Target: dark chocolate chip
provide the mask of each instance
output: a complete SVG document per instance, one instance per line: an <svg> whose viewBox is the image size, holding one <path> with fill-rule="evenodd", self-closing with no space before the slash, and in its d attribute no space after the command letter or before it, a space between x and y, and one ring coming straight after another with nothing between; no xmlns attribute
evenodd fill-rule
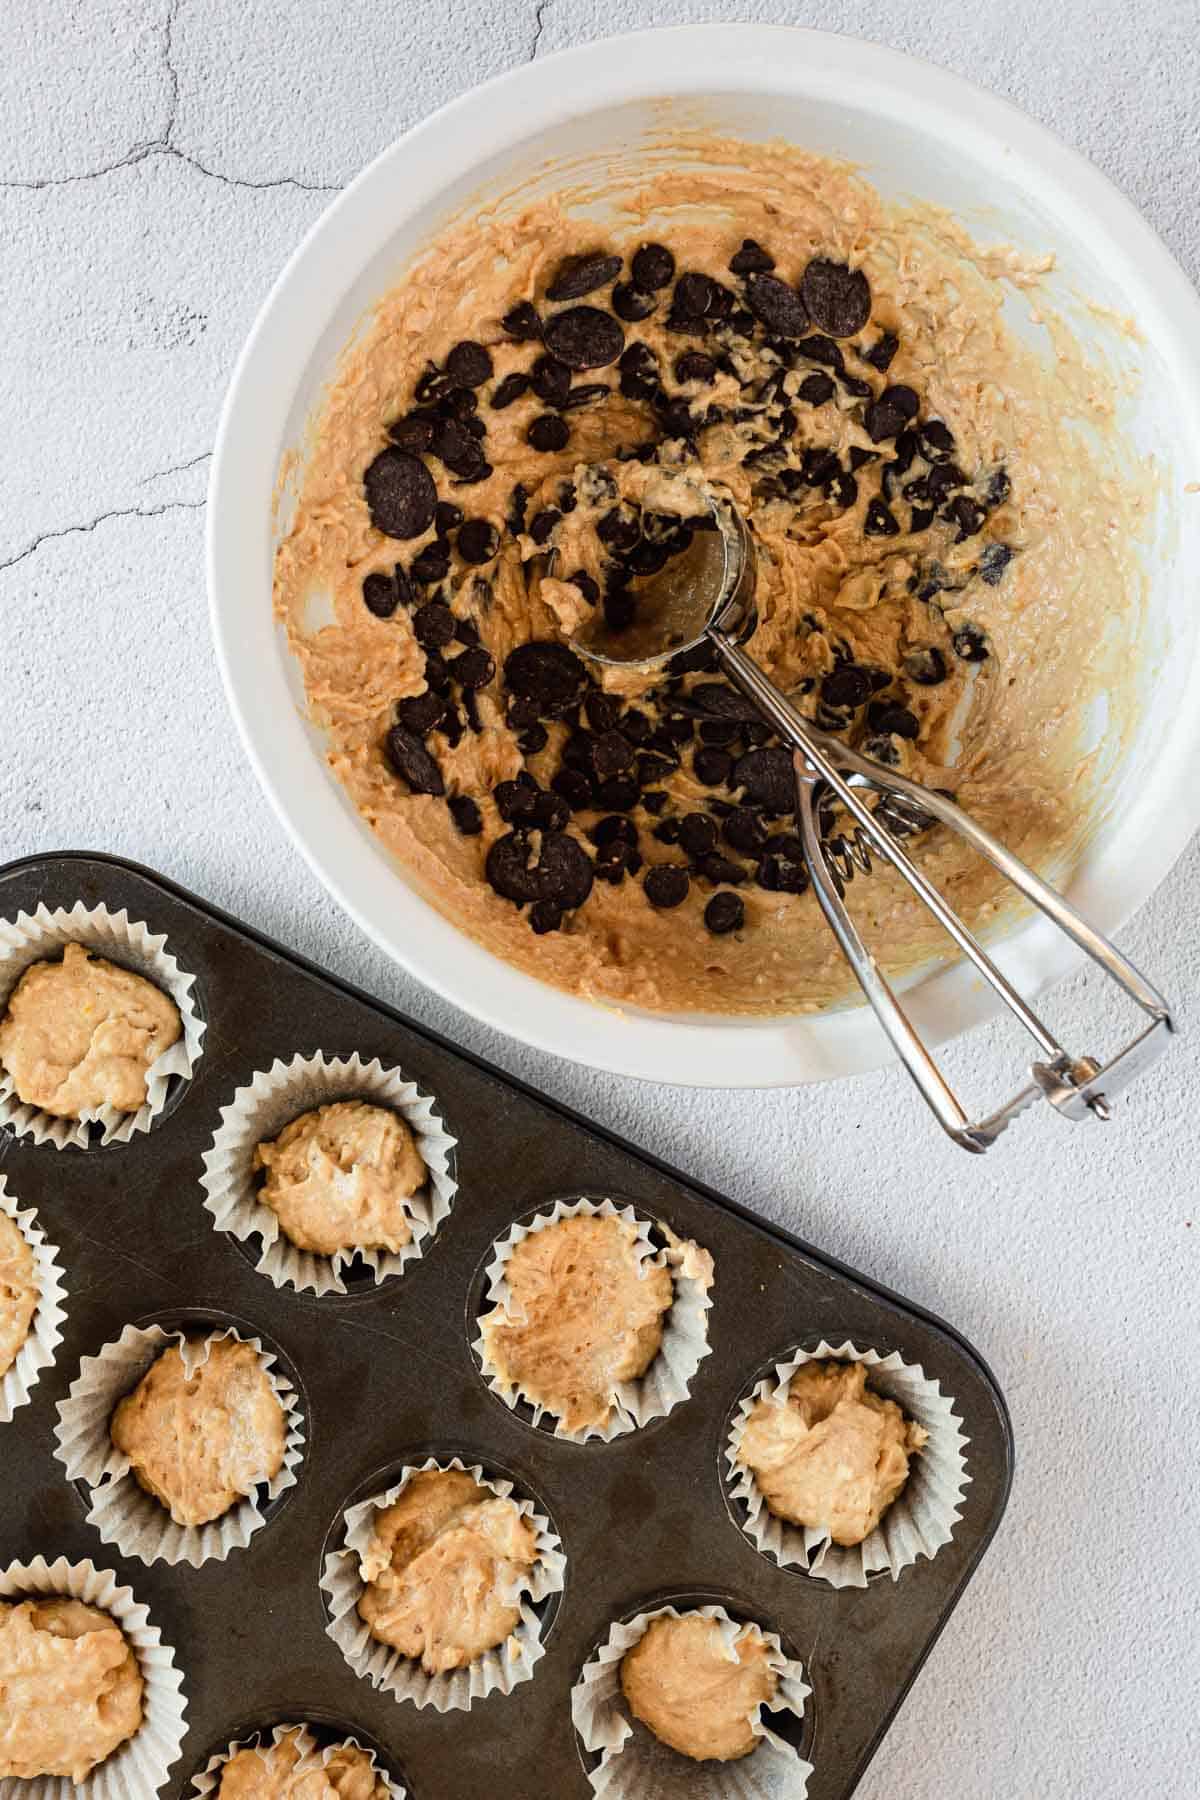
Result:
<svg viewBox="0 0 1200 1800"><path fill-rule="evenodd" d="M527 822L543 830L560 831L566 826L570 810L565 800L555 792L541 791L536 795L527 817Z"/></svg>
<svg viewBox="0 0 1200 1800"><path fill-rule="evenodd" d="M878 458L879 452L870 451L858 446L852 446L847 454L851 471L856 471Z"/></svg>
<svg viewBox="0 0 1200 1800"><path fill-rule="evenodd" d="M546 727L539 723L535 723L522 732L517 740L518 747L525 757L537 754L545 748L549 740L549 735Z"/></svg>
<svg viewBox="0 0 1200 1800"><path fill-rule="evenodd" d="M589 684L589 675L585 666L566 645L551 641L531 641L516 647L507 657L504 667L505 684L510 693L536 704L540 719L561 718L582 700Z"/></svg>
<svg viewBox="0 0 1200 1800"><path fill-rule="evenodd" d="M868 725L872 731L881 735L894 735L913 741L919 736L920 726L918 718L907 708L894 702L872 702L868 709Z"/></svg>
<svg viewBox="0 0 1200 1800"><path fill-rule="evenodd" d="M825 492L834 505L844 509L853 505L858 497L858 482L849 472L839 468L831 476L825 486Z"/></svg>
<svg viewBox="0 0 1200 1800"><path fill-rule="evenodd" d="M879 397L871 402L864 411L864 425L874 443L897 437L916 414L919 402L915 390L903 384L885 388Z"/></svg>
<svg viewBox="0 0 1200 1800"><path fill-rule="evenodd" d="M994 471L988 480L985 491L984 500L987 507L992 510L1006 501L1011 496L1011 481L1006 470L1002 466Z"/></svg>
<svg viewBox="0 0 1200 1800"><path fill-rule="evenodd" d="M767 833L761 815L747 805L735 806L722 822L722 834L731 847L745 854L756 855L766 840Z"/></svg>
<svg viewBox="0 0 1200 1800"><path fill-rule="evenodd" d="M629 812L638 800L638 784L632 776L619 774L599 782L596 787L595 796L597 806L612 812Z"/></svg>
<svg viewBox="0 0 1200 1800"><path fill-rule="evenodd" d="M604 383L592 383L574 385L561 405L561 411L574 411L606 399L612 390Z"/></svg>
<svg viewBox="0 0 1200 1800"><path fill-rule="evenodd" d="M552 790L561 796L572 810L578 810L590 807L593 799L593 784L587 775L581 770L570 768L563 768L556 772L550 783Z"/></svg>
<svg viewBox="0 0 1200 1800"><path fill-rule="evenodd" d="M808 447L804 450L800 474L803 485L818 487L826 485L841 469L835 452L827 448Z"/></svg>
<svg viewBox="0 0 1200 1800"><path fill-rule="evenodd" d="M653 835L656 840L665 844L673 846L679 844L680 824L677 817L670 816L653 829Z"/></svg>
<svg viewBox="0 0 1200 1800"><path fill-rule="evenodd" d="M699 426L700 422L693 414L686 400L681 398L670 401L660 409L659 415L661 426L664 436L669 439L689 439L694 436Z"/></svg>
<svg viewBox="0 0 1200 1800"><path fill-rule="evenodd" d="M556 452L566 447L570 437L569 427L560 415L547 412L534 419L527 432L527 440L534 449L544 453Z"/></svg>
<svg viewBox="0 0 1200 1800"><path fill-rule="evenodd" d="M523 372L514 371L503 378L494 389L489 402L494 410L501 410L508 407L529 390L531 384L530 376Z"/></svg>
<svg viewBox="0 0 1200 1800"><path fill-rule="evenodd" d="M557 314L546 324L545 340L550 350L571 369L576 371L608 365L616 360L624 347L624 334L620 325L612 315L590 306L576 306Z"/></svg>
<svg viewBox="0 0 1200 1800"><path fill-rule="evenodd" d="M693 812L684 816L680 822L680 843L689 856L695 858L703 855L715 849L717 838L717 828L713 820L704 813Z"/></svg>
<svg viewBox="0 0 1200 1800"><path fill-rule="evenodd" d="M435 510L435 528L439 537L447 537L462 524L464 516L462 509L453 503L446 501L439 501Z"/></svg>
<svg viewBox="0 0 1200 1800"><path fill-rule="evenodd" d="M652 242L639 247L631 259L631 270L634 281L644 290L656 291L668 286L675 274L675 257L669 248L657 242Z"/></svg>
<svg viewBox="0 0 1200 1800"><path fill-rule="evenodd" d="M516 483L511 493L506 521L509 531L516 535L523 530L529 496L523 484Z"/></svg>
<svg viewBox="0 0 1200 1800"><path fill-rule="evenodd" d="M478 806L474 799L466 795L455 795L446 802L454 823L458 831L465 836L479 835L482 829L482 817Z"/></svg>
<svg viewBox="0 0 1200 1800"><path fill-rule="evenodd" d="M448 664L452 677L462 688L474 691L489 685L495 676L495 660L481 645L466 648Z"/></svg>
<svg viewBox="0 0 1200 1800"><path fill-rule="evenodd" d="M406 697L397 702L396 710L397 722L415 735L423 738L440 723L446 710L446 702L443 696L431 691L419 695Z"/></svg>
<svg viewBox="0 0 1200 1800"><path fill-rule="evenodd" d="M510 823L531 814L536 804L540 791L537 782L526 771L521 771L515 778L499 782L494 791L494 798L501 817L504 821Z"/></svg>
<svg viewBox="0 0 1200 1800"><path fill-rule="evenodd" d="M378 618L385 619L393 615L399 603L399 594L395 579L391 576L376 572L365 577L362 586L363 601L369 611Z"/></svg>
<svg viewBox="0 0 1200 1800"><path fill-rule="evenodd" d="M735 719L702 719L697 727L701 743L706 746L723 747L732 744L740 734L740 725Z"/></svg>
<svg viewBox="0 0 1200 1800"><path fill-rule="evenodd" d="M643 788L651 786L664 780L680 765L678 757L655 750L647 750L638 755L635 766L636 779Z"/></svg>
<svg viewBox="0 0 1200 1800"><path fill-rule="evenodd" d="M425 677L428 688L433 692L441 696L448 694L451 686L451 678L447 664L438 651L427 651L425 658Z"/></svg>
<svg viewBox="0 0 1200 1800"><path fill-rule="evenodd" d="M840 346L830 337L821 333L807 335L794 347L798 355L832 370L839 375L844 374L844 357Z"/></svg>
<svg viewBox="0 0 1200 1800"><path fill-rule="evenodd" d="M888 766L898 766L901 759L900 752L890 737L879 735L866 738L862 746L862 753L870 759Z"/></svg>
<svg viewBox="0 0 1200 1800"><path fill-rule="evenodd" d="M711 310L714 301L715 285L710 277L702 273L689 271L679 276L675 284L672 304L675 311L691 319L700 320Z"/></svg>
<svg viewBox="0 0 1200 1800"><path fill-rule="evenodd" d="M530 927L536 935L543 935L560 928L563 917L563 908L553 899L542 899L534 902L528 916Z"/></svg>
<svg viewBox="0 0 1200 1800"><path fill-rule="evenodd" d="M645 895L652 906L659 910L667 910L679 906L687 897L691 885L687 870L676 864L658 864L648 870L643 883Z"/></svg>
<svg viewBox="0 0 1200 1800"><path fill-rule="evenodd" d="M702 714L722 719L744 722L758 720L761 715L752 701L725 682L704 682L696 685L687 697L687 705Z"/></svg>
<svg viewBox="0 0 1200 1800"><path fill-rule="evenodd" d="M808 326L809 320L804 302L794 288L773 274L761 272L750 274L747 283L747 301L751 310L774 335L788 339L801 337Z"/></svg>
<svg viewBox="0 0 1200 1800"><path fill-rule="evenodd" d="M612 294L612 308L618 318L628 323L640 322L652 314L658 303L654 295L646 292L629 282L620 282L614 288Z"/></svg>
<svg viewBox="0 0 1200 1800"><path fill-rule="evenodd" d="M596 530L600 540L618 554L632 550L641 538L641 527L637 516L629 504L622 502L601 517L597 523Z"/></svg>
<svg viewBox="0 0 1200 1800"><path fill-rule="evenodd" d="M636 846L638 835L636 823L625 814L610 814L600 819L588 829L587 835L596 846L601 848L617 844L629 847Z"/></svg>
<svg viewBox="0 0 1200 1800"><path fill-rule="evenodd" d="M811 405L823 405L833 398L835 391L834 380L827 374L818 372L810 375L804 379L798 390L798 398Z"/></svg>
<svg viewBox="0 0 1200 1800"><path fill-rule="evenodd" d="M703 785L714 788L726 785L729 781L732 772L733 760L725 750L713 747L702 747L695 752L692 766L696 777Z"/></svg>
<svg viewBox="0 0 1200 1800"><path fill-rule="evenodd" d="M439 650L451 642L454 637L456 621L449 607L439 601L431 601L421 606L413 616L413 629L418 642L425 650Z"/></svg>
<svg viewBox="0 0 1200 1800"><path fill-rule="evenodd" d="M940 463L952 457L956 446L953 434L943 420L936 418L925 421L916 427L916 433L922 454L929 463Z"/></svg>
<svg viewBox="0 0 1200 1800"><path fill-rule="evenodd" d="M420 586L429 586L444 579L449 569L449 547L442 541L436 541L425 546L413 560L410 569L411 579Z"/></svg>
<svg viewBox="0 0 1200 1800"><path fill-rule="evenodd" d="M437 422L436 415L414 412L394 421L388 428L389 438L397 447L414 454L428 449L432 442Z"/></svg>
<svg viewBox="0 0 1200 1800"><path fill-rule="evenodd" d="M436 486L428 469L420 457L390 445L378 454L365 471L363 480L370 516L375 528L394 538L407 540L420 535L428 529L433 520L437 499Z"/></svg>
<svg viewBox="0 0 1200 1800"><path fill-rule="evenodd" d="M469 388L476 388L489 379L493 372L492 356L484 346L473 340L463 340L454 346L445 358L445 371L455 382Z"/></svg>
<svg viewBox="0 0 1200 1800"><path fill-rule="evenodd" d="M958 494L944 508L944 516L957 527L958 534L955 542L962 542L978 533L986 519L986 511L980 503L966 494Z"/></svg>
<svg viewBox="0 0 1200 1800"><path fill-rule="evenodd" d="M926 530L932 523L935 516L933 508L913 506L910 513L910 531L914 533Z"/></svg>
<svg viewBox="0 0 1200 1800"><path fill-rule="evenodd" d="M775 259L756 241L751 238L745 238L739 250L731 257L728 265L731 272L740 275L746 275L769 272L775 268Z"/></svg>
<svg viewBox="0 0 1200 1800"><path fill-rule="evenodd" d="M881 498L875 496L868 504L863 527L865 535L889 537L899 534L901 528L899 522Z"/></svg>
<svg viewBox="0 0 1200 1800"><path fill-rule="evenodd" d="M755 878L766 891L799 894L805 892L809 884L809 875L799 838L792 834L781 834L767 841Z"/></svg>
<svg viewBox="0 0 1200 1800"><path fill-rule="evenodd" d="M848 374L843 374L839 379L843 391L851 397L871 400L873 390L870 383L862 378Z"/></svg>
<svg viewBox="0 0 1200 1800"><path fill-rule="evenodd" d="M475 517L466 521L459 530L457 541L458 554L467 562L474 565L484 564L497 554L499 546L499 535L494 525L487 518Z"/></svg>
<svg viewBox="0 0 1200 1800"><path fill-rule="evenodd" d="M717 372L717 364L714 358L696 350L689 350L680 354L675 360L674 371L676 379L681 383L696 381L706 384L713 382Z"/></svg>
<svg viewBox="0 0 1200 1800"><path fill-rule="evenodd" d="M548 901L565 910L581 906L591 891L593 880L592 862L577 841L563 832L543 832L537 845L527 830L517 830L497 840L489 850L485 867L487 879L496 892L518 904Z"/></svg>
<svg viewBox="0 0 1200 1800"><path fill-rule="evenodd" d="M567 581L576 586L589 604L596 605L600 598L600 589L598 583L587 571L580 569L566 577Z"/></svg>
<svg viewBox="0 0 1200 1800"><path fill-rule="evenodd" d="M469 386L456 385L445 392L437 401L437 410L442 417L453 418L470 427L470 422L477 409L479 399Z"/></svg>
<svg viewBox="0 0 1200 1800"><path fill-rule="evenodd" d="M533 391L549 407L558 407L566 400L571 384L571 372L564 362L552 355L544 354L537 359L532 368L530 380Z"/></svg>
<svg viewBox="0 0 1200 1800"><path fill-rule="evenodd" d="M608 693L596 686L589 690L584 702L584 712L590 727L599 734L614 730L619 723L623 707L621 699L618 695Z"/></svg>
<svg viewBox="0 0 1200 1800"><path fill-rule="evenodd" d="M866 670L853 664L847 664L836 669L822 678L820 686L821 699L831 706L842 708L856 708L866 702L871 692L871 678Z"/></svg>
<svg viewBox="0 0 1200 1800"><path fill-rule="evenodd" d="M716 851L699 858L698 872L708 881L715 885L725 884L738 885L746 880L746 871L741 865Z"/></svg>
<svg viewBox="0 0 1200 1800"><path fill-rule="evenodd" d="M634 748L624 734L617 730L609 730L597 734L591 747L591 769L598 781L602 782L609 777L617 775L630 767L634 758Z"/></svg>
<svg viewBox="0 0 1200 1800"><path fill-rule="evenodd" d="M414 794L439 795L444 794L444 783L440 768L420 737L403 726L395 725L389 731L385 740L386 756L393 771L407 783Z"/></svg>
<svg viewBox="0 0 1200 1800"><path fill-rule="evenodd" d="M903 661L903 672L909 679L922 686L932 686L941 683L947 676L947 665L943 654L937 646L917 647L906 654Z"/></svg>
<svg viewBox="0 0 1200 1800"><path fill-rule="evenodd" d="M542 336L542 323L536 310L529 301L521 301L502 317L501 324L508 335L520 341L534 340Z"/></svg>
<svg viewBox="0 0 1200 1800"><path fill-rule="evenodd" d="M464 477L474 475L482 464L484 459L478 443L472 433L461 423L453 419L445 419L438 426L431 450L453 474Z"/></svg>
<svg viewBox="0 0 1200 1800"><path fill-rule="evenodd" d="M863 359L880 372L886 372L899 348L899 339L894 333L886 331L870 346L859 351Z"/></svg>
<svg viewBox="0 0 1200 1800"><path fill-rule="evenodd" d="M743 928L745 918L745 906L740 896L733 892L723 891L714 895L704 909L704 923L709 932L715 935L724 935Z"/></svg>
<svg viewBox="0 0 1200 1800"><path fill-rule="evenodd" d="M978 565L978 573L985 583L992 586L998 585L1015 554L1014 550L1007 544L995 542L988 545L980 558Z"/></svg>
<svg viewBox="0 0 1200 1800"><path fill-rule="evenodd" d="M796 778L791 753L780 746L752 749L739 758L734 768L734 785L745 789L747 797L774 814L788 814L794 812L797 803Z"/></svg>
<svg viewBox="0 0 1200 1800"><path fill-rule="evenodd" d="M847 265L823 259L813 259L806 267L800 285L803 301L814 324L819 330L837 338L852 337L865 326L870 316L871 294L867 278L861 270L851 270Z"/></svg>
<svg viewBox="0 0 1200 1800"><path fill-rule="evenodd" d="M989 651L984 633L975 625L968 623L954 633L952 643L955 654L962 660L971 663L979 663L987 659Z"/></svg>
<svg viewBox="0 0 1200 1800"><path fill-rule="evenodd" d="M529 534L539 546L546 544L561 520L561 512L554 508L547 508L538 511L528 525Z"/></svg>
<svg viewBox="0 0 1200 1800"><path fill-rule="evenodd" d="M577 299L613 282L622 268L622 257L602 251L594 251L568 257L560 263L546 292L548 299L555 302Z"/></svg>

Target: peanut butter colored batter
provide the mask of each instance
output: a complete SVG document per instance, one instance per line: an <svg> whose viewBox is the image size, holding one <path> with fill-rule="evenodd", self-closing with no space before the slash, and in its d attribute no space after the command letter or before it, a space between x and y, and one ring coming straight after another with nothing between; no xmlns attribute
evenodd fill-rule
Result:
<svg viewBox="0 0 1200 1800"><path fill-rule="evenodd" d="M20 1229L7 1214L0 1213L0 1378L11 1368L28 1336L31 1323L39 1302L40 1294L36 1277L32 1249Z"/></svg>
<svg viewBox="0 0 1200 1800"><path fill-rule="evenodd" d="M77 1118L105 1106L132 1113L147 1101L147 1070L183 1035L179 1012L170 998L148 980L91 953L82 945L68 944L61 960L35 963L20 977L0 1024L0 1061L8 1072L21 1101L58 1117Z"/></svg>
<svg viewBox="0 0 1200 1800"><path fill-rule="evenodd" d="M834 1543L845 1546L861 1544L904 1488L909 1474L909 1457L924 1448L928 1435L923 1427L906 1418L898 1404L878 1395L867 1386L867 1368L859 1363L832 1361L806 1363L791 1378L785 1400L761 1399L748 1417L738 1458L752 1471L771 1511L797 1525L826 1531Z"/></svg>
<svg viewBox="0 0 1200 1800"><path fill-rule="evenodd" d="M201 1526L217 1518L258 1485L273 1478L283 1465L286 1434L285 1413L255 1350L248 1344L224 1338L211 1342L207 1359L188 1372L178 1345L170 1345L114 1411L111 1424L112 1442L128 1457L138 1482L166 1507L178 1525Z"/></svg>
<svg viewBox="0 0 1200 1800"><path fill-rule="evenodd" d="M275 1140L258 1144L254 1166L267 1172L258 1197L276 1213L285 1236L301 1248L329 1257L341 1251L376 1248L399 1250L413 1235L404 1204L427 1182L427 1171L406 1123L391 1110L354 1100L325 1105L290 1122Z"/></svg>
<svg viewBox="0 0 1200 1800"><path fill-rule="evenodd" d="M34 1779L44 1776L63 1776L77 1784L137 1731L142 1721L143 1680L134 1652L117 1623L106 1613L69 1598L52 1598L0 1604L0 1778Z"/></svg>
<svg viewBox="0 0 1200 1800"><path fill-rule="evenodd" d="M420 1663L429 1675L464 1667L485 1652L503 1644L519 1623L518 1585L522 1575L536 1560L536 1532L511 1499L497 1497L464 1472L431 1470L413 1476L395 1504L377 1513L373 1537L361 1570L367 1586L357 1609L373 1636Z"/></svg>
<svg viewBox="0 0 1200 1800"><path fill-rule="evenodd" d="M614 166L608 186L529 202L519 196L450 226L376 310L345 355L305 447L298 501L276 556L275 606L303 668L311 714L328 730L330 765L375 833L420 891L470 936L542 979L598 1001L707 1012L771 1013L822 1009L846 990L846 971L811 892L769 891L748 874L743 927L716 937L701 922L714 887L697 875L678 909L655 911L638 876L595 885L587 901L542 935L483 876L488 848L507 831L493 791L526 768L544 787L558 768L567 727L552 720L544 748L523 753L505 719L504 661L516 644L569 637L588 610L569 574L596 561L579 537L587 519L568 512L544 545L506 525L517 483L527 490L526 522L620 449L657 439L659 463L697 467L747 515L758 553L760 621L750 651L809 714L838 656L891 676L919 735L891 735L886 753L914 778L945 787L1030 863L1060 879L1094 827L1128 712L1144 584L1137 557L1154 476L1122 453L1114 432L1114 386L1041 306L1033 343L1015 335L1003 310L1052 266L976 248L943 212L890 206L850 168L788 148L680 135L653 152L651 178ZM839 343L847 375L877 396L886 383L911 387L926 418L944 422L973 494L992 488L986 523L964 542L944 519L910 530L908 503L895 499L899 530L879 533L868 519L895 439L878 444L864 426L864 399L842 389L820 405L799 396L802 368L783 377L795 419L791 441L875 459L855 466L856 500L836 505L816 486L781 495L773 451L749 468L742 459L758 425L738 417L748 398L740 378L773 370L720 331L704 339L668 331L665 293L649 318L622 326L626 344L645 342L666 379L682 349L727 349L735 372L681 384L683 399L724 415L699 433L695 456L668 438L645 401L617 394L617 365L586 370L575 382L609 383L608 397L567 413L569 443L547 455L526 440L545 403L530 391L497 411L490 398L507 375L528 373L542 345L512 341L499 319L522 298L551 315L545 292L565 256L602 247L626 255L650 239L668 245L680 270L702 271L737 289L727 264L747 235L771 251L779 278L795 285L811 258L841 261L870 279L871 323ZM477 391L489 476L458 487L430 454L440 496L496 528L500 551L480 568L453 556L445 583L417 590L415 604L441 594L496 660L496 678L475 695L480 730L429 739L449 796L478 802L482 831L462 836L442 796L412 791L388 764L383 746L399 700L426 692L425 659L406 604L379 618L364 605L362 585L434 543L434 527L403 543L372 526L362 474L386 443L386 426L413 406L416 379L463 338L485 344L495 370ZM900 880L887 869L852 885L849 902L869 942L898 971L946 954L946 942ZM988 867L937 827L920 840L917 859L962 915L982 929L995 923L1004 890ZM695 776L689 751L664 783L673 813L702 810L714 791ZM678 861L638 802L632 813L644 862ZM946 678L927 686L907 674L932 647L946 658ZM1089 744L1088 708L1101 692L1110 698L1105 744ZM884 376L862 356L885 332L899 340ZM957 654L954 641L969 626L988 647L983 661ZM622 672L603 682L645 704L649 690ZM583 808L565 827L584 847L596 815ZM979 574L987 549L1009 561ZM609 309L609 287L583 302Z"/></svg>
<svg viewBox="0 0 1200 1800"><path fill-rule="evenodd" d="M668 1269L650 1266L636 1248L637 1229L620 1218L583 1216L558 1221L518 1241L506 1266L510 1306L496 1308L480 1322L485 1358L510 1390L558 1415L568 1431L606 1424L613 1410L617 1385L643 1375L662 1345L662 1318L673 1302L673 1283Z"/></svg>
<svg viewBox="0 0 1200 1800"><path fill-rule="evenodd" d="M309 1732L301 1726L284 1734L276 1744L241 1749L224 1765L217 1793L221 1800L387 1800L389 1789L383 1778L374 1771L368 1753L351 1745L340 1745L326 1762Z"/></svg>
<svg viewBox="0 0 1200 1800"><path fill-rule="evenodd" d="M732 1761L750 1755L761 1740L753 1728L763 1702L773 1699L778 1682L760 1635L750 1627L743 1627L730 1647L716 1621L693 1612L677 1618L661 1617L652 1621L643 1637L623 1656L620 1673L622 1690L632 1713L669 1747L694 1760Z"/></svg>

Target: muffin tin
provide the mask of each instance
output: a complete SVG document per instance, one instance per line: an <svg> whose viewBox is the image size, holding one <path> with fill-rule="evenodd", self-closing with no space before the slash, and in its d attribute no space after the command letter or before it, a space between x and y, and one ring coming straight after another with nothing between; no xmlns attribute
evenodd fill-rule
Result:
<svg viewBox="0 0 1200 1800"><path fill-rule="evenodd" d="M151 872L114 858L68 854L25 859L0 871L0 918L37 905L108 904L166 933L172 952L193 975L208 1028L198 1065L149 1132L127 1144L60 1150L11 1136L0 1139L7 1186L58 1244L67 1293L63 1343L14 1420L0 1427L6 1506L0 1563L63 1554L114 1568L150 1608L183 1672L189 1731L162 1795L182 1800L214 1750L283 1719L318 1718L376 1744L415 1800L587 1800L591 1793L569 1703L581 1666L616 1620L680 1598L715 1602L774 1631L802 1660L811 1689L801 1749L813 1766L809 1800L848 1796L994 1533L1007 1499L1013 1461L1007 1411L991 1375L968 1345L941 1322L306 962ZM100 1542L53 1452L56 1409L85 1356L150 1314L243 1322L279 1348L298 1378L309 1438L297 1485L246 1547L198 1569L128 1561ZM399 1276L318 1298L274 1285L202 1207L201 1162L232 1092L275 1059L319 1051L398 1064L436 1103L456 1144L457 1197L431 1246ZM546 1654L527 1683L444 1715L397 1701L356 1676L328 1636L319 1574L347 1500L371 1491L379 1472L430 1456L459 1456L511 1481L553 1520L567 1554L566 1587L543 1621ZM759 1554L734 1518L721 1468L730 1411L771 1360L817 1337L899 1351L953 1395L967 1438L968 1484L952 1542L900 1574L841 1591ZM482 1275L495 1242L515 1220L562 1197L607 1194L706 1246L716 1259L709 1354L671 1414L611 1442L572 1444L538 1430L489 1391L471 1348Z"/></svg>

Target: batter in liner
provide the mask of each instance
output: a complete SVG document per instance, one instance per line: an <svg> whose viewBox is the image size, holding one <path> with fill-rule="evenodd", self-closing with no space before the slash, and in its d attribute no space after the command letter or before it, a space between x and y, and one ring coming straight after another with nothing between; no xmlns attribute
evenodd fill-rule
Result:
<svg viewBox="0 0 1200 1800"><path fill-rule="evenodd" d="M623 1656L620 1674L622 1691L632 1713L669 1747L695 1760L733 1761L751 1754L762 1739L753 1728L762 1704L774 1697L778 1681L760 1634L750 1626L743 1627L730 1646L718 1621L693 1612L676 1618L665 1616L652 1620L642 1638Z"/></svg>
<svg viewBox="0 0 1200 1800"><path fill-rule="evenodd" d="M350 1744L339 1745L326 1761L307 1728L298 1727L287 1732L274 1744L242 1748L224 1765L217 1793L220 1800L386 1800L390 1789L375 1771L368 1753Z"/></svg>
<svg viewBox="0 0 1200 1800"><path fill-rule="evenodd" d="M134 1651L116 1621L107 1613L67 1597L52 1597L0 1604L0 1778L35 1779L45 1776L63 1776L77 1784L137 1731L142 1721L143 1680Z"/></svg>

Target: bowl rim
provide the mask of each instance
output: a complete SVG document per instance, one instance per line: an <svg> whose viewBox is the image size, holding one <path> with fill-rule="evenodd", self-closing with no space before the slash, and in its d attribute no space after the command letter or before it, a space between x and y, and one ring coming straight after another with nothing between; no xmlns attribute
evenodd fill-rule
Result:
<svg viewBox="0 0 1200 1800"><path fill-rule="evenodd" d="M1200 300L1171 254L1133 204L1085 157L1011 103L936 65L864 39L790 26L711 23L619 34L517 66L453 99L388 146L333 199L303 236L264 300L233 370L220 418L207 487L206 554L212 636L222 681L245 751L278 819L323 886L375 944L434 991L478 1020L531 1046L588 1066L654 1081L725 1087L797 1085L874 1069L893 1060L887 1041L867 1007L784 1017L663 1015L577 998L515 968L470 938L420 895L350 809L335 781L305 781L313 749L289 688L270 606L246 606L247 574L261 550L270 569L272 504L296 382L350 286L328 284L329 268L361 269L436 194L530 137L591 111L636 102L764 92L838 98L852 80L856 105L911 127L916 102L924 128L934 120L983 163L1002 155L1008 172L1024 170L1046 210L1087 215L1089 236L1116 254L1122 287L1139 295L1138 317L1172 374L1200 467ZM1200 824L1200 787L1179 779L1190 758L1200 754L1200 658L1195 658L1169 734L1139 787L1137 845L1104 845L1066 890L1110 936L1150 897ZM958 965L925 979L905 1000L928 1042L940 1044L996 1014L1000 1004L973 970ZM1043 921L1033 920L991 948L997 963L1028 997L1072 972L1083 958ZM430 171L429 182L395 180L402 162Z"/></svg>

